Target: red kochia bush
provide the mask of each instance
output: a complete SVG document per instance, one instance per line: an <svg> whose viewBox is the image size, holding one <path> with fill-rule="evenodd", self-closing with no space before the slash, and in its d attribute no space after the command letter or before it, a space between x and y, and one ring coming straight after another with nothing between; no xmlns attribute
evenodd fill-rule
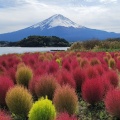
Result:
<svg viewBox="0 0 120 120"><path fill-rule="evenodd" d="M71 87L76 88L76 84L74 79L73 78L72 74L68 71L66 69L62 69L58 71L56 77L57 80L60 85L69 84Z"/></svg>
<svg viewBox="0 0 120 120"><path fill-rule="evenodd" d="M59 68L59 66L57 62L55 61L51 61L47 66L47 70L48 74L56 73Z"/></svg>
<svg viewBox="0 0 120 120"><path fill-rule="evenodd" d="M70 116L67 112L62 112L64 113L60 113L58 116L56 120L76 120L78 119L74 116Z"/></svg>
<svg viewBox="0 0 120 120"><path fill-rule="evenodd" d="M107 110L110 114L119 118L120 118L120 89L116 89L109 91L106 96L105 101L105 106Z"/></svg>
<svg viewBox="0 0 120 120"><path fill-rule="evenodd" d="M14 68L10 68L6 73L11 79L14 83L16 83L15 72L16 74L16 69Z"/></svg>
<svg viewBox="0 0 120 120"><path fill-rule="evenodd" d="M111 85L111 84L107 77L105 76L107 75L102 75L104 76L100 77L100 79L103 85L104 89L104 96L106 96L107 92L110 90L114 89L113 85Z"/></svg>
<svg viewBox="0 0 120 120"><path fill-rule="evenodd" d="M71 67L74 71L75 68L79 66L79 63L77 59L75 58L73 58L71 62Z"/></svg>
<svg viewBox="0 0 120 120"><path fill-rule="evenodd" d="M0 109L0 120L12 120L12 119L9 114L8 115L5 111L1 111Z"/></svg>
<svg viewBox="0 0 120 120"><path fill-rule="evenodd" d="M5 105L5 100L6 94L9 88L12 87L13 87L14 83L13 82L10 78L4 76L0 76L0 103L1 105Z"/></svg>
<svg viewBox="0 0 120 120"><path fill-rule="evenodd" d="M103 99L104 89L102 83L99 79L93 79L89 80L89 79L85 81L82 87L82 96L85 101L92 105L93 105L98 102L102 100Z"/></svg>
<svg viewBox="0 0 120 120"><path fill-rule="evenodd" d="M65 59L62 64L62 67L69 71L71 70L71 68L70 61L66 59Z"/></svg>
<svg viewBox="0 0 120 120"><path fill-rule="evenodd" d="M83 83L85 80L85 72L79 67L77 67L73 72L73 77L75 81L76 85L76 87L77 91L81 91L81 87Z"/></svg>
<svg viewBox="0 0 120 120"><path fill-rule="evenodd" d="M95 67L91 66L88 66L86 70L86 77L89 79L93 79L97 77L98 76L98 72L96 71Z"/></svg>
<svg viewBox="0 0 120 120"><path fill-rule="evenodd" d="M118 60L117 61L117 65L116 66L119 72L120 72L120 60ZM119 58L120 59L120 55Z"/></svg>
<svg viewBox="0 0 120 120"><path fill-rule="evenodd" d="M98 74L99 76L100 74L100 76L104 74L105 71L102 65L97 65L94 67Z"/></svg>
<svg viewBox="0 0 120 120"><path fill-rule="evenodd" d="M5 74L6 70L1 64L0 66L0 75L1 75Z"/></svg>
<svg viewBox="0 0 120 120"><path fill-rule="evenodd" d="M118 75L115 71L111 70L112 71L108 71L106 74L107 79L110 81L111 85L114 85L112 86L117 87L119 83L119 80Z"/></svg>
<svg viewBox="0 0 120 120"><path fill-rule="evenodd" d="M35 86L37 81L40 80L40 76L37 75L33 77L33 78L30 82L28 88L30 92L31 92L34 97L38 97L37 96L35 92Z"/></svg>

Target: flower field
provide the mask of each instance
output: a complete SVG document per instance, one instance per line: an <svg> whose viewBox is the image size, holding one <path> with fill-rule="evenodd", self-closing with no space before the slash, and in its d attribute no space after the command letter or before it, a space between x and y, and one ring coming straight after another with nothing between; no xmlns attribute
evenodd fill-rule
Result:
<svg viewBox="0 0 120 120"><path fill-rule="evenodd" d="M120 52L46 52L44 53L32 53L16 54L12 54L4 55L0 56L0 120L115 120L120 119L120 65Z"/></svg>

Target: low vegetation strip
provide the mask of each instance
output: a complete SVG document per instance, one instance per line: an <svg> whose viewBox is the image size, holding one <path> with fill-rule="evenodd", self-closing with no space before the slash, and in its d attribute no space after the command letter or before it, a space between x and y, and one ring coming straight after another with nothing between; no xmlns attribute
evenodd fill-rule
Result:
<svg viewBox="0 0 120 120"><path fill-rule="evenodd" d="M78 42L74 42L71 46L69 50L76 51L90 51L90 50L95 52L100 51L109 51L110 52L115 51L119 51L120 47L120 38L109 38L111 39L101 40L101 41L97 39L82 41Z"/></svg>

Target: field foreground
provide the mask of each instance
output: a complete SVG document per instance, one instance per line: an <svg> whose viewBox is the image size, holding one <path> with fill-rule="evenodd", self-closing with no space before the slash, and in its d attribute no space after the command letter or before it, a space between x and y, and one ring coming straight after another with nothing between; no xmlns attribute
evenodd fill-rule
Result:
<svg viewBox="0 0 120 120"><path fill-rule="evenodd" d="M40 53L35 53L13 54L4 55L0 56L0 120L115 120L120 119L120 57L120 52L50 52Z"/></svg>

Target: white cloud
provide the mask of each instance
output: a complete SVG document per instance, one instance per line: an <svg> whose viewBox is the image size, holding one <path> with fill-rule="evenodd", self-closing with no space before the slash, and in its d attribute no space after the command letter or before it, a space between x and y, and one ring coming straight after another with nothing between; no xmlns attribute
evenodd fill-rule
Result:
<svg viewBox="0 0 120 120"><path fill-rule="evenodd" d="M0 24L1 30L0 28L0 33L8 32L17 30L30 26L39 22L55 14L62 14L77 23L84 26L88 27L93 28L110 31L116 32L120 32L120 27L119 29L120 23L120 8L120 4L113 4L109 2L107 6L107 4L108 0L66 0L68 1L62 0L0 0ZM115 2L119 2L116 0L110 0L108 1ZM10 5L9 3L10 1Z"/></svg>
<svg viewBox="0 0 120 120"><path fill-rule="evenodd" d="M118 0L100 0L101 3L117 3Z"/></svg>

